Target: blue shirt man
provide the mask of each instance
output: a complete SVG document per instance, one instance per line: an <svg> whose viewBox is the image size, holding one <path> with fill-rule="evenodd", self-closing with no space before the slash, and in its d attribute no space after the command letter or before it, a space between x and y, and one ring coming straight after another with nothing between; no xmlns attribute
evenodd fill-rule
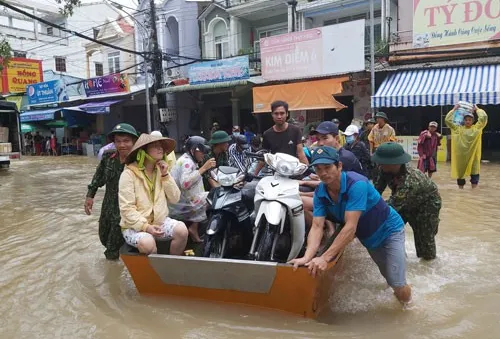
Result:
<svg viewBox="0 0 500 339"><path fill-rule="evenodd" d="M313 276L327 269L329 262L333 261L356 236L367 249L370 255L377 265L381 273L394 291L396 296L401 303L405 304L411 301L411 288L406 282L406 264L404 222L397 212L385 203L380 195L364 176L351 172L342 172L343 167L336 149L326 146L322 146L313 151L311 164L314 168L321 181L314 195L314 202L313 223L308 236L307 249L303 258L294 259L290 262L296 267L303 265L307 266ZM323 229L328 212L345 224L329 248L320 257L315 257L317 253L324 233Z"/></svg>

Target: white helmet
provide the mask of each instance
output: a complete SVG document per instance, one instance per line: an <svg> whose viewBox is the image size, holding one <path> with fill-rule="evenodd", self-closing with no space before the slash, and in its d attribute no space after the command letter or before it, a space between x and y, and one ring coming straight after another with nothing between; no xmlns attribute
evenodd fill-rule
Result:
<svg viewBox="0 0 500 339"><path fill-rule="evenodd" d="M159 131L153 131L149 134L152 136L161 137L163 137L162 133Z"/></svg>
<svg viewBox="0 0 500 339"><path fill-rule="evenodd" d="M356 125L350 124L346 129L344 133L346 136L350 136L355 134L359 134L359 129Z"/></svg>

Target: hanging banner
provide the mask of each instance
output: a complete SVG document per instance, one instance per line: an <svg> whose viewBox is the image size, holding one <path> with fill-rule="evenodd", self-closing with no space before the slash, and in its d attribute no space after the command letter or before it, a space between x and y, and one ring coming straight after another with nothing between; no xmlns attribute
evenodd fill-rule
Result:
<svg viewBox="0 0 500 339"><path fill-rule="evenodd" d="M43 81L42 61L22 58L11 58L2 73L2 80L3 84L2 89L2 93L25 93L27 85L38 83Z"/></svg>
<svg viewBox="0 0 500 339"><path fill-rule="evenodd" d="M414 0L413 5L413 48L421 48L448 45L482 41L500 39L500 0L455 0L451 2L448 0Z"/></svg>
<svg viewBox="0 0 500 339"><path fill-rule="evenodd" d="M83 82L86 95L88 97L99 95L117 93L126 93L130 91L129 81L126 74L115 73L110 75L88 79Z"/></svg>
<svg viewBox="0 0 500 339"><path fill-rule="evenodd" d="M190 66L188 74L189 80L189 84L192 85L222 82L249 79L249 56L241 56L232 58L196 63Z"/></svg>
<svg viewBox="0 0 500 339"><path fill-rule="evenodd" d="M361 71L365 69L364 51L365 47L365 20L358 20L340 24L322 27L264 38L260 40L262 70L262 77L266 80L281 80L333 75Z"/></svg>
<svg viewBox="0 0 500 339"><path fill-rule="evenodd" d="M49 81L27 86L26 90L28 97L28 101L29 105L55 103L70 100L66 92L66 86L63 80L53 80Z"/></svg>

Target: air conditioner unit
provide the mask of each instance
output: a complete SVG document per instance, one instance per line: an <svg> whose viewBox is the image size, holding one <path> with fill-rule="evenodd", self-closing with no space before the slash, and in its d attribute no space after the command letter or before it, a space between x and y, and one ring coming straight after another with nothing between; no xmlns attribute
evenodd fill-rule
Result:
<svg viewBox="0 0 500 339"><path fill-rule="evenodd" d="M161 108L159 109L160 117L160 122L168 122L175 121L177 115L176 113L176 109L174 108Z"/></svg>
<svg viewBox="0 0 500 339"><path fill-rule="evenodd" d="M167 80L171 80L180 78L180 70L178 69L167 69L165 72L165 77Z"/></svg>

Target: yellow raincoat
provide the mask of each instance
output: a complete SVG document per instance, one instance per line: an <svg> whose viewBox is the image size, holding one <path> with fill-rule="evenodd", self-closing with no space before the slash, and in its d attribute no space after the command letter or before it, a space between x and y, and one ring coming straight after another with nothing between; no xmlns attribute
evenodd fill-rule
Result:
<svg viewBox="0 0 500 339"><path fill-rule="evenodd" d="M445 123L451 130L451 176L455 179L463 179L473 174L480 174L480 167L482 148L482 132L485 126L487 125L488 117L485 111L481 109L477 109L478 121L472 127L468 128L453 123L454 110L451 110L447 115L445 119Z"/></svg>

